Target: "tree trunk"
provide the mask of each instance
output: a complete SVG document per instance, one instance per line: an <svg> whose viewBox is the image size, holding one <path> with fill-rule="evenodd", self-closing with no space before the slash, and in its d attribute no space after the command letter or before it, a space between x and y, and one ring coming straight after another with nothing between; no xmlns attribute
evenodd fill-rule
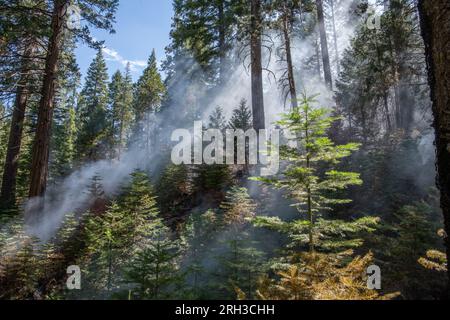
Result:
<svg viewBox="0 0 450 320"><path fill-rule="evenodd" d="M411 96L408 74L408 67L405 63L406 58L404 53L405 49L405 44L403 44L402 35L398 34L398 32L394 32L392 39L390 41L389 46L394 63L394 70L396 83L394 87L395 99L395 116L397 128L402 130L405 135L409 135L411 131L414 118L415 103ZM406 9L399 3L392 3L388 0L385 4L389 6L392 14L396 17L404 15Z"/></svg>
<svg viewBox="0 0 450 320"><path fill-rule="evenodd" d="M309 224L309 242L310 254L313 254L315 250L314 235L314 223L315 223L313 207L312 194L310 183L308 181L307 190L307 208L310 226ZM306 167L308 171L311 169L311 150L309 126L309 116L308 109L306 109L305 118L305 126L304 130L306 150Z"/></svg>
<svg viewBox="0 0 450 320"><path fill-rule="evenodd" d="M327 35L325 27L325 22L323 4L323 0L316 0L318 22L320 37L322 55L324 72L325 81L330 90L332 89L332 81L331 68L329 54L328 46Z"/></svg>
<svg viewBox="0 0 450 320"><path fill-rule="evenodd" d="M54 106L55 89L58 63L61 49L61 40L63 32L65 20L66 0L55 0L53 9L51 26L52 34L50 38L47 53L45 71L38 113L37 127L33 147L29 198L44 196L46 188L48 172L49 147L51 135L51 128Z"/></svg>
<svg viewBox="0 0 450 320"><path fill-rule="evenodd" d="M385 78L383 78L383 103L384 111L386 119L387 127L386 127L388 136L392 131L392 126L390 113L389 106L389 87L387 83ZM377 54L377 60L379 65L381 65L382 61L382 53L380 48L376 42L375 43Z"/></svg>
<svg viewBox="0 0 450 320"><path fill-rule="evenodd" d="M220 1L218 5L219 25L218 29L219 33L219 65L220 63L219 70L220 84L224 84L225 82L226 64L226 38L225 13L224 2Z"/></svg>
<svg viewBox="0 0 450 320"><path fill-rule="evenodd" d="M252 95L253 123L254 129L257 130L265 129L265 112L264 107L262 61L262 28L261 5L261 0L251 0L251 73Z"/></svg>
<svg viewBox="0 0 450 320"><path fill-rule="evenodd" d="M336 24L335 13L334 0L332 0L330 1L331 9L332 22L333 30L334 48L336 56L336 70L338 77L340 74L340 61L339 52L337 35Z"/></svg>
<svg viewBox="0 0 450 320"><path fill-rule="evenodd" d="M16 204L16 189L19 158L21 147L25 115L29 94L29 90L30 66L34 47L32 43L27 43L24 51L21 66L21 74L17 86L15 102L12 116L6 159L4 164L4 168L0 201L3 208L8 208Z"/></svg>
<svg viewBox="0 0 450 320"><path fill-rule="evenodd" d="M431 96L433 103L434 125L436 133L437 162L438 176L438 186L441 192L441 206L443 210L446 234L445 243L447 251L447 258L450 262L450 242L449 238L450 232L450 2L447 0L419 0L419 10L421 17L422 32L425 42L427 62L429 73L429 79L431 90Z"/></svg>
<svg viewBox="0 0 450 320"><path fill-rule="evenodd" d="M291 42L290 35L291 25L290 21L291 19L289 11L286 5L286 1L284 1L283 6L283 30L285 46L286 53L287 71L288 79L289 91L291 98L291 107L294 109L298 107L296 87L292 57L291 46Z"/></svg>
<svg viewBox="0 0 450 320"><path fill-rule="evenodd" d="M320 51L320 43L319 45L320 40L320 36L319 36L316 31L315 44L314 42L315 51L316 57L315 55L316 63L316 69L317 75L320 80L322 80L321 64L320 59L321 54Z"/></svg>
<svg viewBox="0 0 450 320"><path fill-rule="evenodd" d="M397 47L395 39L394 40L394 49L395 77L398 82L394 85L395 103L395 114L396 124L397 128L402 130L407 136L411 131L411 126L413 122L414 112L415 107L414 102L409 91L409 86L405 78L406 76L406 67L404 64L404 60L402 50Z"/></svg>

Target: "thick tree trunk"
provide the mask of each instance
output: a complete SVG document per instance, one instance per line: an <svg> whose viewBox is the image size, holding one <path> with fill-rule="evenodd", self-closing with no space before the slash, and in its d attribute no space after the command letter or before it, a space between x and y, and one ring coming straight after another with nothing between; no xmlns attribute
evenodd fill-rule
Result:
<svg viewBox="0 0 450 320"><path fill-rule="evenodd" d="M49 42L47 53L45 71L38 113L37 125L32 154L32 161L29 198L44 196L46 188L48 173L49 146L51 135L51 128L54 106L55 89L57 73L57 69L61 48L61 40L63 32L65 20L66 0L55 0L53 10L51 27L52 33Z"/></svg>
<svg viewBox="0 0 450 320"><path fill-rule="evenodd" d="M17 85L16 94L9 135L8 145L3 175L0 202L2 207L7 208L15 205L16 199L16 192L18 165L23 133L24 122L26 109L29 96L29 89L30 67L34 47L32 43L28 43L23 53L20 78Z"/></svg>
<svg viewBox="0 0 450 320"><path fill-rule="evenodd" d="M425 42L430 85L433 104L434 124L436 135L437 161L438 177L438 185L441 192L441 206L443 211L444 217L446 235L445 242L447 250L447 259L450 260L450 242L449 238L450 234L450 2L447 0L419 0L419 8L421 19L422 31Z"/></svg>
<svg viewBox="0 0 450 320"><path fill-rule="evenodd" d="M332 82L331 67L329 55L327 36L325 25L325 21L323 5L323 0L316 0L317 11L319 31L320 35L321 48L323 64L325 81L328 87L332 90Z"/></svg>
<svg viewBox="0 0 450 320"><path fill-rule="evenodd" d="M265 129L265 112L264 105L263 84L262 51L262 28L261 5L261 0L251 0L251 37L250 41L251 47L251 74L252 96L253 121L254 129L257 130Z"/></svg>
<svg viewBox="0 0 450 320"><path fill-rule="evenodd" d="M290 95L291 99L291 107L294 109L298 107L297 95L296 88L296 84L295 80L293 63L292 59L291 44L290 34L291 26L290 19L291 21L290 13L286 5L286 2L284 2L283 15L283 30L285 46L286 53L287 71L289 90Z"/></svg>

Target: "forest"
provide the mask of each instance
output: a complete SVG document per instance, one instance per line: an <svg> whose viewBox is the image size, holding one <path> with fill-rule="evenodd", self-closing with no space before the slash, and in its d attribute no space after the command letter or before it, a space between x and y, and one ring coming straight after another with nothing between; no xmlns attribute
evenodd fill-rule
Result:
<svg viewBox="0 0 450 320"><path fill-rule="evenodd" d="M130 62L120 70L109 70L105 42L96 36L100 30L113 35L124 26L115 21L122 0L0 0L0 300L445 300L449 298L450 212L450 4L449 0L174 0L169 43L162 58L152 51L137 78L134 67ZM83 44L96 52L85 74L80 69L77 49ZM278 159L278 173L264 174L263 159ZM177 132L188 135L201 159L180 141ZM253 139L252 133L270 132L270 143ZM243 140L224 138L229 131L245 133ZM199 143L191 134L193 128L203 136ZM220 148L227 144L227 161ZM144 42L152 43L152 39L140 34ZM174 161L181 151L184 161ZM151 2L157 11L159 0Z"/></svg>

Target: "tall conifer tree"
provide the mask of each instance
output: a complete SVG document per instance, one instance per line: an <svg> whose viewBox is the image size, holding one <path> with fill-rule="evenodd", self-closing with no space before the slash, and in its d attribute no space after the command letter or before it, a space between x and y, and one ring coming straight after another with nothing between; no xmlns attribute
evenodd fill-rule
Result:
<svg viewBox="0 0 450 320"><path fill-rule="evenodd" d="M106 145L106 140L108 128L107 116L108 94L108 76L106 64L101 50L98 50L97 55L89 67L83 89L80 94L77 111L80 129L77 138L77 155L80 159L95 160L101 159L105 153Z"/></svg>

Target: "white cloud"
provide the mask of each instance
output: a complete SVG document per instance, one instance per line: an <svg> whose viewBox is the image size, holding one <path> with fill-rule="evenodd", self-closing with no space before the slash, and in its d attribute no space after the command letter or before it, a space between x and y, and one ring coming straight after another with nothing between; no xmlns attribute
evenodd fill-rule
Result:
<svg viewBox="0 0 450 320"><path fill-rule="evenodd" d="M126 67L128 63L130 64L130 68L132 72L135 72L140 70L146 67L147 63L146 61L140 60L129 60L124 58L115 50L110 48L104 47L103 46L102 50L104 54L107 61L114 61L119 63Z"/></svg>

